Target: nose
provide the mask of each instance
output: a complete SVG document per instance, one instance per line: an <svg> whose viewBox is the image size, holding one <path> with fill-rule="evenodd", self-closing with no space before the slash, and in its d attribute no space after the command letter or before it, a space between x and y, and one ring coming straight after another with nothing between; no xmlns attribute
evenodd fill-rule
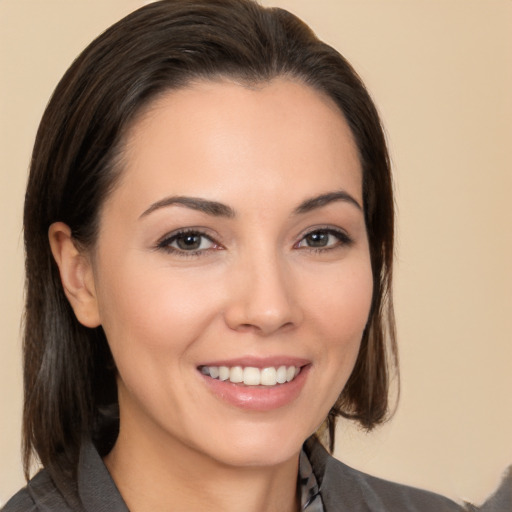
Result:
<svg viewBox="0 0 512 512"><path fill-rule="evenodd" d="M249 259L231 270L229 279L230 283L230 297L225 312L225 321L231 329L241 332L253 332L259 335L267 336L281 330L290 329L299 325L303 317L291 274L286 264L277 257L260 254Z"/></svg>

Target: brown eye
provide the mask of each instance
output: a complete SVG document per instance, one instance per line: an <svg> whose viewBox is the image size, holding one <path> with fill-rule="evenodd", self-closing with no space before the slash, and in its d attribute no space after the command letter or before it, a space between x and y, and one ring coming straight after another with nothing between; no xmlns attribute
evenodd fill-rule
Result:
<svg viewBox="0 0 512 512"><path fill-rule="evenodd" d="M211 249L221 248L212 239L203 233L194 231L184 231L167 237L158 243L158 248L173 253L185 255L186 254L190 255L203 253Z"/></svg>
<svg viewBox="0 0 512 512"><path fill-rule="evenodd" d="M308 234L304 239L308 247L326 247L329 243L329 237L333 236L324 231L319 231Z"/></svg>
<svg viewBox="0 0 512 512"><path fill-rule="evenodd" d="M342 246L349 245L352 241L346 233L333 229L318 229L305 235L296 246L298 248L327 250Z"/></svg>
<svg viewBox="0 0 512 512"><path fill-rule="evenodd" d="M203 241L204 237L198 234L183 234L176 237L175 242L176 247L182 250L188 251L191 250L199 250Z"/></svg>

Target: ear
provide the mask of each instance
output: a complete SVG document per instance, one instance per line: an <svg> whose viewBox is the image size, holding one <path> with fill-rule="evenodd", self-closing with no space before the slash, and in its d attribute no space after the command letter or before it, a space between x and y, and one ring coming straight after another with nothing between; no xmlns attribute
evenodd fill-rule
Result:
<svg viewBox="0 0 512 512"><path fill-rule="evenodd" d="M93 269L89 257L78 249L72 237L70 228L64 223L56 222L50 226L48 235L52 253L59 269L61 280L65 294L79 322L85 326L93 328L101 325L94 281Z"/></svg>

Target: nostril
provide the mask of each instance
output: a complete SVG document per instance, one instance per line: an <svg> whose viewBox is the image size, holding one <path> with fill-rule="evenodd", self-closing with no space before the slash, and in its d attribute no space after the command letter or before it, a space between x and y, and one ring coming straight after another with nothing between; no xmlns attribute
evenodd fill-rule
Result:
<svg viewBox="0 0 512 512"><path fill-rule="evenodd" d="M247 272L240 276L242 280L234 279L236 286L226 305L223 313L226 323L233 331L258 334L259 335L268 335L283 329L289 330L300 324L302 319L302 312L296 296L292 292L293 287L283 282L283 276L275 275L276 269L272 268L265 272L260 271L256 275L250 274L254 279L248 281Z"/></svg>
<svg viewBox="0 0 512 512"><path fill-rule="evenodd" d="M255 325L247 323L246 323L238 325L238 326L234 329L240 332L257 332L261 330L261 328Z"/></svg>
<svg viewBox="0 0 512 512"><path fill-rule="evenodd" d="M275 324L271 326L260 323L251 324L249 323L244 323L234 327L234 330L242 333L246 332L247 333L263 334L265 335L270 334L274 332L286 330L287 331L294 328L294 322L287 322L280 325Z"/></svg>

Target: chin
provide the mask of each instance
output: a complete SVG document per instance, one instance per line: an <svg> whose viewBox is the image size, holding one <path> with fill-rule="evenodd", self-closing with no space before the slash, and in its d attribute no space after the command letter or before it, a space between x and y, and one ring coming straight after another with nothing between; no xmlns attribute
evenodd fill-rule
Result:
<svg viewBox="0 0 512 512"><path fill-rule="evenodd" d="M299 453L305 440L314 432L304 431L296 425L283 427L256 424L248 426L235 432L230 428L228 435L210 438L216 440L215 445L209 450L213 458L229 466L244 467L278 466L296 457Z"/></svg>

